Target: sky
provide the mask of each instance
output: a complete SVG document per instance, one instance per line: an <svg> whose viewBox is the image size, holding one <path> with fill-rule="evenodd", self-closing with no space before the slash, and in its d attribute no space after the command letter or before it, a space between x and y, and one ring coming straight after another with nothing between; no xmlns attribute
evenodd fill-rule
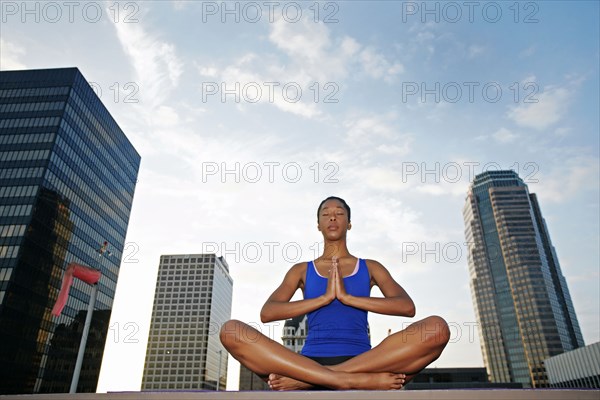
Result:
<svg viewBox="0 0 600 400"><path fill-rule="evenodd" d="M142 158L97 392L140 390L141 381L160 254L216 253L226 258L234 282L232 317L252 324L270 337L280 341L282 322L260 324L259 309L293 264L320 256L322 238L316 227L316 207L329 194L345 198L352 209L352 228L347 237L351 254L380 261L417 303L415 319L370 314L372 344L420 319L436 313L448 321L453 337L434 367L483 367L479 337L470 292L462 210L470 181L481 171L513 168L537 196L571 293L586 344L600 341L599 177L599 5L598 1L452 2L361 1L251 2L152 1L35 2L1 1L0 69L7 70L78 66ZM230 356L227 389L238 389L239 364Z"/></svg>

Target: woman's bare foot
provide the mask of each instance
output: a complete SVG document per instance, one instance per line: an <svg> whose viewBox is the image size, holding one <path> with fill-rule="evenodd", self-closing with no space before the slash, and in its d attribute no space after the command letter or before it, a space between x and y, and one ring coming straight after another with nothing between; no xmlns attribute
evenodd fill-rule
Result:
<svg viewBox="0 0 600 400"><path fill-rule="evenodd" d="M402 388L405 381L406 375L404 374L385 372L380 373L346 373L345 382L343 381L339 389L370 390L398 390Z"/></svg>
<svg viewBox="0 0 600 400"><path fill-rule="evenodd" d="M301 381L296 380L292 378L287 377L276 374L270 374L268 381L269 387L273 390L281 391L300 390L308 390L314 388L314 386L308 383Z"/></svg>
<svg viewBox="0 0 600 400"><path fill-rule="evenodd" d="M349 373L341 372L339 376L342 379L326 386L333 389L344 390L397 390L402 389L407 375L387 372L379 373ZM268 382L270 389L280 391L303 390L315 389L314 385L276 374L270 374Z"/></svg>

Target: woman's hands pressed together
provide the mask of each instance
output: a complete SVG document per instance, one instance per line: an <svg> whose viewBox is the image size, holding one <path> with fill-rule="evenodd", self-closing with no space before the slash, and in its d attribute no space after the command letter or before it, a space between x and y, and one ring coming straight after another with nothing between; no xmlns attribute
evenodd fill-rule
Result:
<svg viewBox="0 0 600 400"><path fill-rule="evenodd" d="M325 299L330 303L337 298L340 302L345 303L345 301L350 295L346 292L341 271L339 266L337 257L333 255L331 262L331 266L329 272L327 287L326 291L324 295Z"/></svg>

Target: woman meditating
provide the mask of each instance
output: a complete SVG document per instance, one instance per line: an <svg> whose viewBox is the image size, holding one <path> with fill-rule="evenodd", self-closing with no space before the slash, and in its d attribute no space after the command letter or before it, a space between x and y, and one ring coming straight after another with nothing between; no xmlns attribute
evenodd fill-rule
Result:
<svg viewBox="0 0 600 400"><path fill-rule="evenodd" d="M351 209L343 199L331 196L322 201L318 208L318 228L324 239L324 254L313 261L297 263L288 271L281 284L267 300L261 311L261 319L263 323L290 318L307 314L308 334L301 354L297 354L240 321L230 320L223 325L220 332L221 341L230 354L249 369L268 382L273 390L305 390L326 388L337 390L390 390L399 389L416 374L439 357L450 337L448 326L441 317L431 316L412 324L406 329L388 336L378 345L371 348L368 331L367 312L373 312L381 314L411 317L415 316L415 305L407 293L392 277L386 268L377 261L357 258L349 253L346 242L347 233L351 228ZM377 285L384 297L370 297L370 289ZM298 289L303 290L304 300L289 301Z"/></svg>

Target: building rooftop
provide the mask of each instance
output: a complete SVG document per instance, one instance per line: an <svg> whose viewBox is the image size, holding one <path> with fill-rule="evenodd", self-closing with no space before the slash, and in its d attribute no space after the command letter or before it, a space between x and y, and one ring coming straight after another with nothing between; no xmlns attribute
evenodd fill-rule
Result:
<svg viewBox="0 0 600 400"><path fill-rule="evenodd" d="M298 328L303 319L304 319L305 315L299 315L301 316L294 317L290 319L287 319L284 324L284 327L293 327L296 329Z"/></svg>

